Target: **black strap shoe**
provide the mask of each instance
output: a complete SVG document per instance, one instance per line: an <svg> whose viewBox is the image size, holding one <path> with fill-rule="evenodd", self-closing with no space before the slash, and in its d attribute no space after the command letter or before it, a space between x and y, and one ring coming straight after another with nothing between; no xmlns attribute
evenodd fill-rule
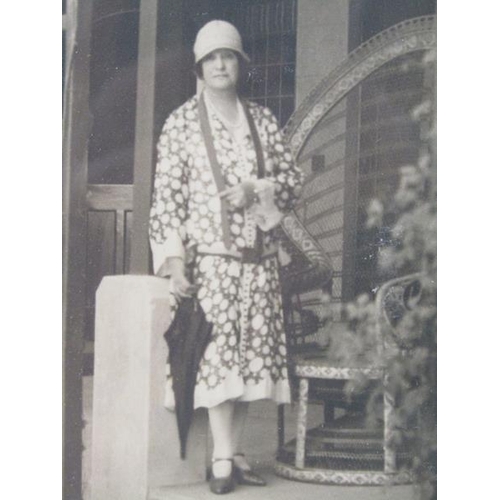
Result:
<svg viewBox="0 0 500 500"><path fill-rule="evenodd" d="M229 476L226 476L218 478L213 476L213 470L211 473L209 483L210 487L210 491L215 494L225 494L230 492L234 490L235 486L234 477L234 466L233 459L212 459L212 464L219 461L230 461L232 466L232 470Z"/></svg>

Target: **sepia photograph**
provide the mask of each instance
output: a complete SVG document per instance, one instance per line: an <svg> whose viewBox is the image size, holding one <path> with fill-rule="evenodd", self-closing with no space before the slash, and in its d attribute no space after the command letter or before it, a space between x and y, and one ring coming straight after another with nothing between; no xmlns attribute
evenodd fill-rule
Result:
<svg viewBox="0 0 500 500"><path fill-rule="evenodd" d="M244 500L435 500L437 492L437 0L64 0L62 4L63 404L63 500L203 500L219 495Z"/></svg>

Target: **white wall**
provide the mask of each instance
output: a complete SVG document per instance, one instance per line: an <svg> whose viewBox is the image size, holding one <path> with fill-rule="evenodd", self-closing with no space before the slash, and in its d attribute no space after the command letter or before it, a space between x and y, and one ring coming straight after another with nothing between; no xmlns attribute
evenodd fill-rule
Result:
<svg viewBox="0 0 500 500"><path fill-rule="evenodd" d="M297 25L296 108L300 105L314 87L329 73L348 57L349 0L298 0ZM316 179L306 191L313 192L334 184L342 185L345 174L346 143L341 138L346 132L345 102L341 102L328 114L339 117L325 126L318 126L308 139L299 157L299 164L307 176L310 172L311 164L309 157L315 152L324 156L327 172ZM328 251L338 252L331 257L335 271L342 271L344 237L342 229L344 218L344 189L340 188L328 195L328 199L317 200L307 204L308 217L316 211L332 210L332 217L321 221L317 227L308 227L314 233L339 229L339 233L318 242ZM332 293L334 297L340 297L343 280L339 277L334 279Z"/></svg>
<svg viewBox="0 0 500 500"><path fill-rule="evenodd" d="M349 0L299 0L297 8L297 55L296 78L296 105L298 106L314 86L332 69L345 59L348 53L348 26Z"/></svg>

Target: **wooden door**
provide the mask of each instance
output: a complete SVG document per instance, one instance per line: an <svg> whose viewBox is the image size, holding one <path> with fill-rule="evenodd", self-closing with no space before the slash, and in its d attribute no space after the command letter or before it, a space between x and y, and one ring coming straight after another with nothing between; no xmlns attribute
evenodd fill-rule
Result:
<svg viewBox="0 0 500 500"><path fill-rule="evenodd" d="M104 276L127 273L130 269L130 258L132 223L135 131L138 71L140 1L134 0L115 0L109 1L93 0L89 70L89 111L91 119L89 124L87 150L87 177L82 188L85 192L85 228L86 252L83 287L85 299L84 332L85 345L84 374L92 374L95 304L96 290Z"/></svg>
<svg viewBox="0 0 500 500"><path fill-rule="evenodd" d="M92 117L88 146L88 171L86 189L86 247L85 280L85 348L84 373L92 374L95 304L95 294L101 280L107 275L135 273L148 274L151 270L146 226L149 208L154 156L154 144L166 115L185 100L194 90L194 76L190 86L179 85L189 72L182 41L182 24L178 23L181 1L175 0L161 3L154 13L151 6L143 13L138 0L94 0L90 70L89 106ZM149 18L149 23L163 27L157 36L142 29ZM148 106L137 105L141 95L149 99ZM139 215L134 222L133 212Z"/></svg>

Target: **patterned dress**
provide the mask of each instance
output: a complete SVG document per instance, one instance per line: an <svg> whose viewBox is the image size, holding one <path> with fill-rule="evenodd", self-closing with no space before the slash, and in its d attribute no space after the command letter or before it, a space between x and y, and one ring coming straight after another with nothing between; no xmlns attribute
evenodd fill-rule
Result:
<svg viewBox="0 0 500 500"><path fill-rule="evenodd" d="M263 235L264 257L259 264L243 263L238 256L242 249L255 246L257 226L262 227L250 209L240 209L228 212L231 246L228 250L222 243L221 204L201 131L198 110L199 99L196 95L171 114L165 123L158 144L158 157L150 219L150 237L155 273L159 274L167 257L182 257L193 270L193 282L199 286L197 295L208 320L214 324L212 338L199 365L195 393L195 407L213 407L227 400L250 401L270 398L281 404L290 401L286 347L276 249L278 244L274 229L267 228ZM277 121L268 109L253 103L248 103L262 146L265 163L265 177L256 182L264 182L271 190L274 207L282 213L292 208L300 192L303 179L283 141ZM249 133L237 140L217 113L209 110L210 127L217 158L226 186L230 187L247 180L257 180L257 165L255 149ZM174 407L169 367L167 363L167 387L165 404L169 409Z"/></svg>

